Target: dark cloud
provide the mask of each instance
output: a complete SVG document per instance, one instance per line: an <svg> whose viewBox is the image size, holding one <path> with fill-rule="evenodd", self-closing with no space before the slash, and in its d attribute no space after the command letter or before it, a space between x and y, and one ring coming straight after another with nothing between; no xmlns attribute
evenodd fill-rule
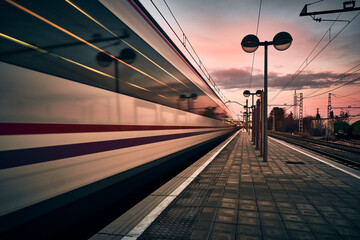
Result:
<svg viewBox="0 0 360 240"><path fill-rule="evenodd" d="M360 77L359 73L348 74L344 77L343 73L323 72L316 73L310 72L303 72L294 79L287 87L289 89L301 89L324 88L341 85L354 79ZM219 87L225 89L232 89L241 88L239 89L249 88L250 80L250 70L244 69L231 68L229 69L218 70L211 73L212 76L216 82ZM277 72L270 72L268 76L268 87L280 89L284 87L292 77L292 74L282 75ZM259 74L258 71L253 71L253 74L251 82L251 88L263 88L263 74Z"/></svg>

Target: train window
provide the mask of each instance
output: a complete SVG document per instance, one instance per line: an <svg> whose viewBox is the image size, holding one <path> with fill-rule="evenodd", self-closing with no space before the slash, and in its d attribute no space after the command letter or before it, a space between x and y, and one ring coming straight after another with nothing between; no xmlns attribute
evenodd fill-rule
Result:
<svg viewBox="0 0 360 240"><path fill-rule="evenodd" d="M9 0L0 2L0 12L2 19L0 26L0 61L63 78L157 103L176 108L178 107L178 99L180 95L195 93L200 97L192 103L191 108L184 110L203 115L205 109L211 107L218 107L218 104L200 90L197 86L117 17L98 1L77 0L57 1L43 1L39 0L25 1L15 1ZM215 118L223 119L222 115L215 115ZM27 77L19 75L19 78Z"/></svg>

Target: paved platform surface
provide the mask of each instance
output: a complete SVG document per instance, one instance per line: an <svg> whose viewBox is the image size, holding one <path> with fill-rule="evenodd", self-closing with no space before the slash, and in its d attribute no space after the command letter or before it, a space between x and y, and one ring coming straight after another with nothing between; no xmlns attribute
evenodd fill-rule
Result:
<svg viewBox="0 0 360 240"><path fill-rule="evenodd" d="M308 156L289 148L274 140L269 140L269 153L268 162L264 163L258 152L251 143L247 133L239 133L169 205L145 230L137 239L244 239L248 240L267 239L338 239L351 240L360 239L360 183L359 179ZM129 217L139 214L139 209L149 212L144 206L151 206L153 201L147 200L143 202L143 207L130 211L96 235L92 239L122 239L131 230ZM152 199L159 203L165 198L160 191L152 195ZM190 174L196 170L189 170L180 177Z"/></svg>

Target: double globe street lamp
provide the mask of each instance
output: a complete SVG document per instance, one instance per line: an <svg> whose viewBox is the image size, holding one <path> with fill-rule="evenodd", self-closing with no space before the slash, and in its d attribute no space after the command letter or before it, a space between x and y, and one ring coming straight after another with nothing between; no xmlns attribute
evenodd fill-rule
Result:
<svg viewBox="0 0 360 240"><path fill-rule="evenodd" d="M274 36L273 41L267 42L269 41L261 42L259 41L258 37L252 34L248 35L244 37L241 43L242 48L245 52L250 53L255 52L259 46L264 46L265 49L264 54L264 99L262 99L264 105L262 117L263 121L262 122L262 127L263 135L262 133L264 143L263 146L263 161L267 163L267 104L267 79L268 65L267 54L269 45L273 45L275 49L280 50L278 51L283 51L289 48L293 40L290 34L286 32L280 32Z"/></svg>
<svg viewBox="0 0 360 240"><path fill-rule="evenodd" d="M247 98L248 97L251 95L252 97L252 106L254 106L254 95L255 95L260 98L261 96L261 90L257 90L255 93L251 93L249 90L245 90L243 93L243 96Z"/></svg>

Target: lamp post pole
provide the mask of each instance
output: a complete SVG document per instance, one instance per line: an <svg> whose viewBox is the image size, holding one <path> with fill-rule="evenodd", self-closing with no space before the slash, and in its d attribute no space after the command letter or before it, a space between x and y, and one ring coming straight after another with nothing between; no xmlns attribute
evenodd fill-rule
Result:
<svg viewBox="0 0 360 240"><path fill-rule="evenodd" d="M264 43L264 89L264 97L263 101L264 101L263 115L264 135L264 144L263 149L264 147L263 158L263 162L267 162L268 150L268 131L267 112L267 104L268 96L267 98L268 88L267 84L268 82L268 43L266 40Z"/></svg>

